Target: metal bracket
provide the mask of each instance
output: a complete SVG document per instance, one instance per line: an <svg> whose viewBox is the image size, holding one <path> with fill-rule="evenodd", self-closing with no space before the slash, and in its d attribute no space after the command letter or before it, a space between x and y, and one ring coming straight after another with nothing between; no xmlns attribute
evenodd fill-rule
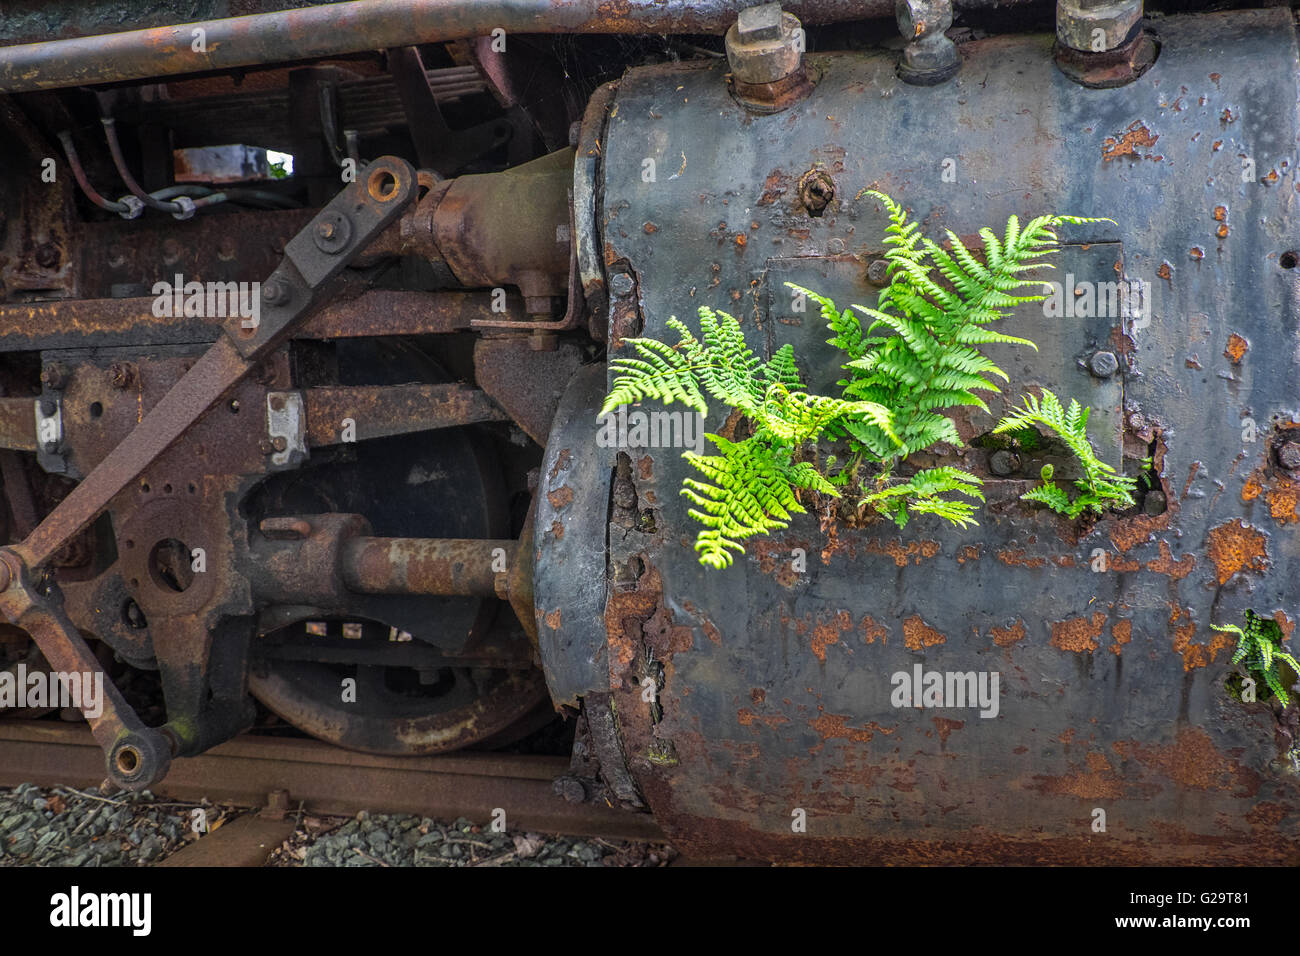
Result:
<svg viewBox="0 0 1300 956"><path fill-rule="evenodd" d="M302 392L267 392L267 433L274 449L270 455L270 462L274 470L285 470L296 467L310 456L306 438L306 424Z"/></svg>

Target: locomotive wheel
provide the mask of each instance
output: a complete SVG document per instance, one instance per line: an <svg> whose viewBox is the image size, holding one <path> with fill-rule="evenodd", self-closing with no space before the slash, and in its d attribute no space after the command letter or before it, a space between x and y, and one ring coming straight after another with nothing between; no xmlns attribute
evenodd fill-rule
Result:
<svg viewBox="0 0 1300 956"><path fill-rule="evenodd" d="M420 755L451 751L490 739L496 746L509 741L511 728L523 721L548 697L543 676L538 670L445 666L423 671L406 666L264 659L253 664L249 680L251 693L275 714L310 735L348 749L387 755ZM390 641L388 628L367 623L355 645L359 654L379 648ZM355 698L344 701L344 680L354 679Z"/></svg>
<svg viewBox="0 0 1300 956"><path fill-rule="evenodd" d="M498 745L533 728L532 712L548 698L543 675L534 668L458 667L450 654L446 666L427 663L444 636L484 632L496 613L511 613L491 599L356 595L348 607L351 627L338 620L327 622L327 634L308 634L303 618L255 642L248 681L252 694L273 713L312 736L349 749L388 755L418 755L449 751L486 741ZM483 438L466 429L373 440L356 449L356 456L272 477L256 494L250 509L259 516L340 512L365 514L378 536L491 538L507 532L505 500L497 458ZM358 379L343 384L393 384L413 380L446 381L446 373L426 355L400 342L340 342L340 366ZM343 680L355 679L355 699L344 700ZM405 632L410 644L393 643L395 632Z"/></svg>

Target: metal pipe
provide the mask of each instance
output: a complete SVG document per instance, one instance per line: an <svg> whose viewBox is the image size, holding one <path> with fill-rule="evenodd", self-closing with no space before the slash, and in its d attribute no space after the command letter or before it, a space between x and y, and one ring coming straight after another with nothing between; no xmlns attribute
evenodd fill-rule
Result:
<svg viewBox="0 0 1300 956"><path fill-rule="evenodd" d="M512 540L438 539L357 537L344 544L341 564L344 582L350 590L360 593L499 597L506 600L509 596L508 571L508 563L515 558L519 542Z"/></svg>
<svg viewBox="0 0 1300 956"><path fill-rule="evenodd" d="M129 214L130 210L127 204L109 200L102 196L90 183L79 160L70 132L62 131L56 135L64 148L67 160L72 170L75 180L85 196L95 205L107 211L123 215Z"/></svg>
<svg viewBox="0 0 1300 956"><path fill-rule="evenodd" d="M188 218L185 205L177 201L160 201L143 190L131 173L125 161L116 132L115 120L104 116L102 122L113 162L128 191L142 202L149 208L169 213L180 218ZM193 211L193 203L189 203L189 213Z"/></svg>
<svg viewBox="0 0 1300 956"><path fill-rule="evenodd" d="M546 0L352 0L291 10L0 48L0 92L9 93L132 80L317 58L489 35L499 28L508 34L721 34L753 0ZM803 0L784 5L807 25L894 15L894 0ZM992 6L996 0L969 0L958 7Z"/></svg>

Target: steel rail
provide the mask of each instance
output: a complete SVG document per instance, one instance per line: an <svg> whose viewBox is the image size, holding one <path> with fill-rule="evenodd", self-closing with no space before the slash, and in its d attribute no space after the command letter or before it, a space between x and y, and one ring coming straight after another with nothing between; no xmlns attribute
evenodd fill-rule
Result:
<svg viewBox="0 0 1300 956"><path fill-rule="evenodd" d="M509 828L640 841L663 841L665 836L650 816L599 804L568 802L553 791L552 780L568 772L568 758L494 753L461 753L424 757L391 757L346 751L315 740L244 735L198 756L174 763L166 779L150 789L157 795L182 800L208 800L252 807L265 805L273 792L288 791L288 806L316 814L354 814L360 811L415 814L441 819L465 818L487 823L497 808L504 808ZM0 787L30 782L42 786L96 787L104 778L103 753L84 725L28 720L0 720Z"/></svg>

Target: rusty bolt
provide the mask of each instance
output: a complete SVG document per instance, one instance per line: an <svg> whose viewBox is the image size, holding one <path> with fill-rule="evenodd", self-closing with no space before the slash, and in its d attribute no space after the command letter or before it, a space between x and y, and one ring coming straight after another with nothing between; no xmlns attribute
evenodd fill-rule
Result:
<svg viewBox="0 0 1300 956"><path fill-rule="evenodd" d="M889 283L888 268L888 262L884 259L876 259L869 264L867 271L867 280L872 284L878 286L883 286Z"/></svg>
<svg viewBox="0 0 1300 956"><path fill-rule="evenodd" d="M735 23L727 31L724 42L732 76L741 83L752 84L774 83L794 74L802 65L802 32L799 20L793 15L782 11L779 3L768 3L741 10Z"/></svg>
<svg viewBox="0 0 1300 956"><path fill-rule="evenodd" d="M990 457L990 470L996 475L1004 477L1012 475L1020 469L1021 464L1020 457L1012 451L1003 449L994 452Z"/></svg>
<svg viewBox="0 0 1300 956"><path fill-rule="evenodd" d="M633 279L627 272L615 272L610 277L610 290L613 295L619 297L628 296L633 293L635 286Z"/></svg>
<svg viewBox="0 0 1300 956"><path fill-rule="evenodd" d="M47 242L38 246L35 252L35 257L36 261L42 268L49 269L55 268L59 263L61 259L61 253L57 245L51 242Z"/></svg>
<svg viewBox="0 0 1300 956"><path fill-rule="evenodd" d="M271 443L274 451L279 452L285 451L288 445L287 440L284 436L275 436Z"/></svg>
<svg viewBox="0 0 1300 956"><path fill-rule="evenodd" d="M113 387L119 389L127 389L135 382L137 371L133 363L126 362L112 364L109 370L110 382Z"/></svg>
<svg viewBox="0 0 1300 956"><path fill-rule="evenodd" d="M270 396L269 401L270 408L275 411L283 411L286 405L284 394L274 394Z"/></svg>
<svg viewBox="0 0 1300 956"><path fill-rule="evenodd" d="M1112 351L1102 350L1093 354L1089 360L1088 366L1091 373L1098 378L1108 378L1112 376L1118 371L1119 365L1117 357Z"/></svg>
<svg viewBox="0 0 1300 956"><path fill-rule="evenodd" d="M574 775L563 775L553 780L553 791L566 801L572 803L582 803L587 797L586 788L582 781Z"/></svg>
<svg viewBox="0 0 1300 956"><path fill-rule="evenodd" d="M1279 465L1289 471L1300 471L1300 442L1292 440L1284 442L1278 446L1276 454Z"/></svg>
<svg viewBox="0 0 1300 956"><path fill-rule="evenodd" d="M318 249L327 254L334 255L341 253L347 246L352 234L351 221L339 211L330 211L323 214L322 220L316 224L313 233L314 242Z"/></svg>
<svg viewBox="0 0 1300 956"><path fill-rule="evenodd" d="M40 375L41 382L52 390L60 390L65 387L70 376L70 371L64 363L55 361L45 364Z"/></svg>

